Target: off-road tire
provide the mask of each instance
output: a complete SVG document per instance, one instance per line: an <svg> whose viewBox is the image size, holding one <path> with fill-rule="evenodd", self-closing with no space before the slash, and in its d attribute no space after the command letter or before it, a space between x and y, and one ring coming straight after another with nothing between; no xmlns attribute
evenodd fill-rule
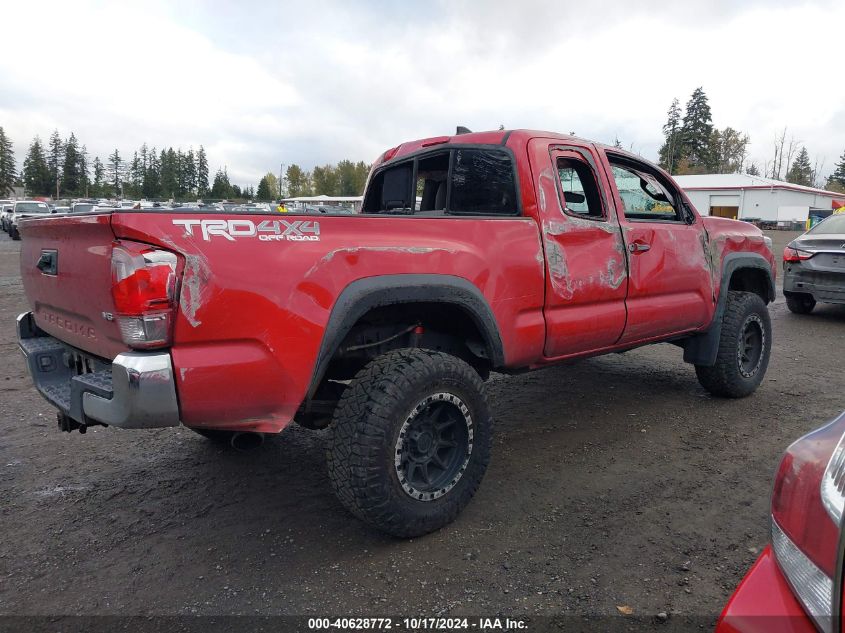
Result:
<svg viewBox="0 0 845 633"><path fill-rule="evenodd" d="M798 294L789 294L785 296L787 306L790 311L796 314L809 314L814 309L816 302L813 296L808 294L800 293Z"/></svg>
<svg viewBox="0 0 845 633"><path fill-rule="evenodd" d="M232 438L235 433L234 431L198 428L191 428L189 429L216 444L230 446Z"/></svg>
<svg viewBox="0 0 845 633"><path fill-rule="evenodd" d="M445 353L421 349L402 349L389 352L373 360L358 373L345 391L334 412L327 451L327 462L330 479L337 497L353 515L384 532L400 538L415 537L434 531L452 522L469 502L478 488L489 463L492 439L492 419L484 394L484 385L478 373L464 361ZM460 459L469 459L448 486L434 493L443 495L429 500L418 500L407 489L411 476L400 475L399 455L409 442L408 423L423 404L434 397L443 398L445 393L466 407L463 423L471 431L468 444Z"/></svg>
<svg viewBox="0 0 845 633"><path fill-rule="evenodd" d="M721 325L721 331L716 361L713 366L696 365L696 374L701 385L713 395L731 398L739 398L747 396L755 391L765 375L769 360L772 343L772 331L770 317L765 303L759 295L749 292L729 291ZM745 363L741 343L747 343L746 336L750 329L755 331L759 330L762 339L758 358L753 357L749 363Z"/></svg>

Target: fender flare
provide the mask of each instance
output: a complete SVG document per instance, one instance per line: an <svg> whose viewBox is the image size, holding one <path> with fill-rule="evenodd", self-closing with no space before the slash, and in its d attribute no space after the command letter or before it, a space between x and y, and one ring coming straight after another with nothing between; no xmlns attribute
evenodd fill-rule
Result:
<svg viewBox="0 0 845 633"><path fill-rule="evenodd" d="M730 253L723 259L720 289L715 312L710 328L704 333L690 337L684 341L684 361L691 364L711 366L715 363L721 334L722 320L725 309L731 277L737 270L750 268L764 270L768 283L766 288L768 296L764 298L767 304L773 302L776 296L774 279L769 261L759 253Z"/></svg>
<svg viewBox="0 0 845 633"><path fill-rule="evenodd" d="M452 304L461 308L472 318L482 335L489 360L493 367L502 367L505 361L504 350L499 328L491 308L481 291L466 279L452 275L436 274L397 274L369 277L352 282L340 294L333 307L325 328L310 385L307 394L308 399L313 397L338 347L357 321L373 308L396 304L420 302Z"/></svg>

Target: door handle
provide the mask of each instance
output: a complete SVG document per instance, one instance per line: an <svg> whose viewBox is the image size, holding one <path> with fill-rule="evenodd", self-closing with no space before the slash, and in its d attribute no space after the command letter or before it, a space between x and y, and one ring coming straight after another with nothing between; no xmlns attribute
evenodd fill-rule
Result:
<svg viewBox="0 0 845 633"><path fill-rule="evenodd" d="M650 250L650 245L645 243L639 242L631 242L628 248L631 253L646 252Z"/></svg>

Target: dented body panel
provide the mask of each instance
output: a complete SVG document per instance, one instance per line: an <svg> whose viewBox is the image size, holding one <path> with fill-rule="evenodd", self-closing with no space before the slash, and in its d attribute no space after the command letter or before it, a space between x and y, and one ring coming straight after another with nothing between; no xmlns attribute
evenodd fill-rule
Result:
<svg viewBox="0 0 845 633"><path fill-rule="evenodd" d="M369 180L381 168L434 147L505 147L513 156L520 215L486 216L364 214L349 216L277 214L232 215L202 212L120 210L107 214L22 221L21 267L25 288L38 325L52 336L106 360L128 349L106 316L111 310L109 261L114 240L132 240L166 249L180 255L177 310L170 349L182 423L189 426L276 432L288 425L314 394L329 356L337 351L327 330L340 320L336 311L351 309L340 299L348 289L378 278L413 279L417 296L421 275L433 285L469 284L489 311L495 335L501 354L475 350L493 369L515 371L664 340L674 340L707 332L717 317L726 258L735 253L754 253L773 267L773 258L756 227L739 222L699 216L681 193L693 216L691 222L654 223L629 221L609 171L608 152L622 152L573 137L525 130L474 134L415 141L391 149L375 162ZM560 159L587 161L600 190L603 218L589 219L567 211L556 168ZM34 268L43 250L58 249L61 285ZM648 244L650 250L631 252L631 244ZM381 286L379 306L391 302ZM62 323L51 323L49 314L64 315ZM448 301L448 291L431 295Z"/></svg>
<svg viewBox="0 0 845 633"><path fill-rule="evenodd" d="M112 229L117 237L160 245L183 254L186 259L181 295L181 309L175 324L173 354L184 424L198 426L228 426L234 420L243 420L239 427L262 431L277 431L288 423L302 403L309 386L325 328L339 295L353 282L377 275L458 275L479 288L498 322L510 324L500 330L507 365L524 366L542 353L543 331L542 305L544 276L536 261L538 234L536 223L527 218L447 220L409 217L319 217L319 241L267 242L245 235L204 239L201 231L186 232L183 221L199 218L168 213L147 214L130 213L113 215ZM237 217L257 225L268 218L261 215ZM287 221L314 218L289 214Z"/></svg>

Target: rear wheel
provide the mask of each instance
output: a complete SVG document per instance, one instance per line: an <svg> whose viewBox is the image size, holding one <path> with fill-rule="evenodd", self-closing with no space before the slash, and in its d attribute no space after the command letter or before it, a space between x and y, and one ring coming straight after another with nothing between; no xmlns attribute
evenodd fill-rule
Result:
<svg viewBox="0 0 845 633"><path fill-rule="evenodd" d="M21 239L18 231L16 227L12 226L10 229L9 234L11 236L12 240L18 241Z"/></svg>
<svg viewBox="0 0 845 633"><path fill-rule="evenodd" d="M492 420L483 392L483 384L477 372L464 361L444 353L421 349L404 349L390 352L374 360L358 373L339 402L334 414L327 456L330 477L337 496L352 514L383 531L398 537L411 537L429 533L451 522L469 502L480 484L489 461L492 437Z"/></svg>
<svg viewBox="0 0 845 633"><path fill-rule="evenodd" d="M729 291L723 316L716 362L713 366L696 365L696 374L701 385L714 395L733 398L744 397L754 392L762 381L768 365L772 339L770 318L765 302L756 294L748 292Z"/></svg>
<svg viewBox="0 0 845 633"><path fill-rule="evenodd" d="M790 294L785 296L787 306L790 311L797 314L809 314L814 309L816 302L812 295L801 293L797 294Z"/></svg>

